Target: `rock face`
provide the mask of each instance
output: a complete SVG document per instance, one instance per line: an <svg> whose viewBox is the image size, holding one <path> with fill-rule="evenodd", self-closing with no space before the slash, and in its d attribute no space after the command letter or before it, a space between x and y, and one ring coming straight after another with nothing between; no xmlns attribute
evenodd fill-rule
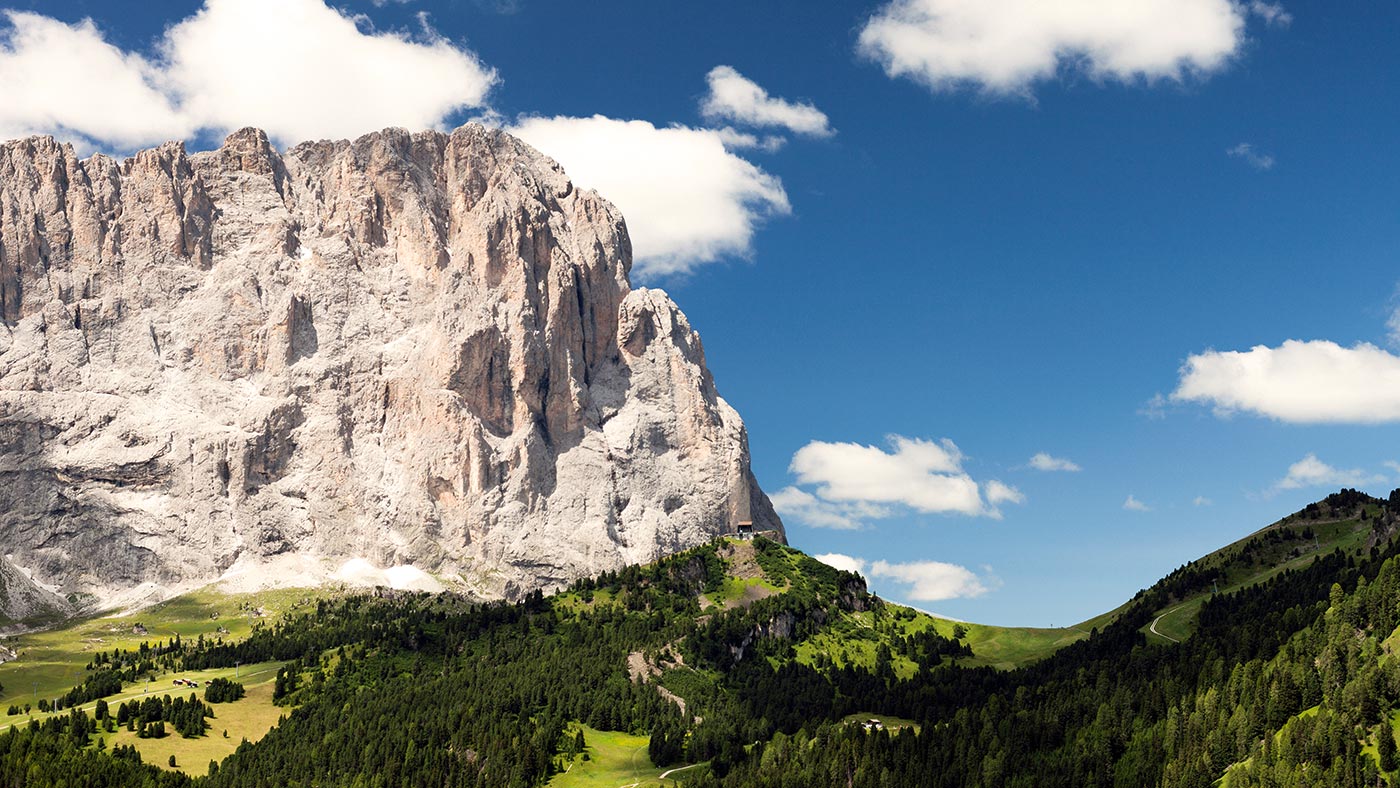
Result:
<svg viewBox="0 0 1400 788"><path fill-rule="evenodd" d="M42 136L0 145L0 554L59 595L90 594L108 602L137 587L167 592L275 563L332 567L355 558L383 568L410 565L488 597L509 597L695 545L751 517L758 529L783 527L750 473L746 434L739 416L717 394L698 335L663 291L629 288L630 245L621 215L596 193L575 189L557 164L504 133L469 124L449 134L389 130L352 141L305 143L279 155L258 130L237 131L219 150L189 155L175 142L121 162L99 155L82 161L69 147Z"/></svg>

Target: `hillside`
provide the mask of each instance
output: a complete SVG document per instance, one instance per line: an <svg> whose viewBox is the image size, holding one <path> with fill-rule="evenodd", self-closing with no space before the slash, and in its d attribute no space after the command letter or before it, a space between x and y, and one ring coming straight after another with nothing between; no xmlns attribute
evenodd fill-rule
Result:
<svg viewBox="0 0 1400 788"><path fill-rule="evenodd" d="M152 630L145 646L115 639L93 650L91 623L44 635L87 651L49 684L54 697L82 682L59 706L80 705L85 713L23 711L9 719L26 724L0 735L0 783L22 773L37 788L92 774L89 785L359 786L370 774L386 785L575 786L647 783L691 786L931 785L936 786L1210 786L1228 774L1229 785L1373 786L1389 777L1385 733L1400 722L1400 662L1391 657L1400 642L1400 564L1395 537L1400 504L1344 491L1168 575L1063 648L1046 635L985 629L937 619L871 596L862 580L772 541L722 539L657 562L582 580L555 597L533 594L516 604L480 604L455 595L393 592L271 603L241 631L210 635L209 600L164 608L160 632L194 634L174 642ZM121 698L175 678L226 676L242 664L275 671L275 681L231 705L211 705L210 726L241 725L251 743L222 753L209 736L124 737L94 718L93 692L110 684ZM1162 611L1194 603L1190 635L1175 643L1149 633ZM15 683L37 641L28 640L16 662L0 666L0 707L24 701ZM1304 556L1302 541L1309 528L1314 552Z"/></svg>

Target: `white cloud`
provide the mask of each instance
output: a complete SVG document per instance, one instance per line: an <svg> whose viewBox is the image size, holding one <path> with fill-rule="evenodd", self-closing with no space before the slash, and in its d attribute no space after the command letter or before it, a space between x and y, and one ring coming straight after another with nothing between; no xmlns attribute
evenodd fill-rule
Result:
<svg viewBox="0 0 1400 788"><path fill-rule="evenodd" d="M1269 26L1287 27L1293 20L1293 16L1281 4L1266 2L1262 0L1252 0L1249 6L1250 12L1263 20Z"/></svg>
<svg viewBox="0 0 1400 788"><path fill-rule="evenodd" d="M1400 347L1400 308L1396 308L1389 317L1386 324L1388 331L1388 339L1391 345Z"/></svg>
<svg viewBox="0 0 1400 788"><path fill-rule="evenodd" d="M880 63L890 77L910 77L937 91L972 85L997 94L1027 93L1034 82L1052 78L1062 71L1083 71L1095 79L1124 81L1174 79L1216 71L1226 65L1240 47L1244 34L1246 9L1230 0L923 0L893 0L879 10L860 32L858 52Z"/></svg>
<svg viewBox="0 0 1400 788"><path fill-rule="evenodd" d="M909 599L919 601L936 601L982 596L1000 583L990 576L983 578L966 568L955 564L933 561L921 561L898 563L879 560L872 563L862 558L836 553L814 555L817 560L837 569L858 573L870 579L885 579L897 584L907 586L902 595ZM989 573L991 567L984 567Z"/></svg>
<svg viewBox="0 0 1400 788"><path fill-rule="evenodd" d="M1321 461L1313 454L1309 453L1301 460L1290 466L1285 476L1272 486L1275 491L1325 486L1336 487L1356 487L1386 481L1383 476L1371 475L1359 469L1337 469Z"/></svg>
<svg viewBox="0 0 1400 788"><path fill-rule="evenodd" d="M989 480L985 486L985 490L988 503L994 506L1007 503L1021 504L1025 502L1025 496L1020 490L1013 486L1004 483L998 480Z"/></svg>
<svg viewBox="0 0 1400 788"><path fill-rule="evenodd" d="M1383 464L1385 467L1398 474L1400 474L1400 462L1394 461L1385 461Z"/></svg>
<svg viewBox="0 0 1400 788"><path fill-rule="evenodd" d="M1166 409L1168 402L1167 398L1160 393L1157 393L1146 402L1138 409L1137 413L1147 418L1155 420L1160 420L1166 418Z"/></svg>
<svg viewBox="0 0 1400 788"><path fill-rule="evenodd" d="M797 134L820 137L830 136L833 132L826 115L810 103L797 103L770 96L765 89L726 64L714 68L707 75L709 91L701 104L701 112L706 119L728 121L750 126L783 128Z"/></svg>
<svg viewBox="0 0 1400 788"><path fill-rule="evenodd" d="M799 521L811 527L841 530L857 530L865 527L866 520L887 518L894 513L887 508L864 503L850 503L826 501L794 486L788 486L769 497L773 506L784 519Z"/></svg>
<svg viewBox="0 0 1400 788"><path fill-rule="evenodd" d="M645 277L684 273L729 255L749 255L756 226L767 216L790 213L790 205L780 180L727 150L720 131L679 126L659 127L642 120L619 120L597 115L587 118L563 117L534 117L521 119L510 131L559 162L578 185L596 190L622 210L631 234L638 274Z"/></svg>
<svg viewBox="0 0 1400 788"><path fill-rule="evenodd" d="M1248 351L1209 351L1189 357L1182 368L1178 387L1171 399L1212 404L1221 415L1243 410L1290 423L1349 423L1372 424L1400 421L1400 357L1364 342L1348 349L1329 341L1288 341L1278 348L1257 346Z"/></svg>
<svg viewBox="0 0 1400 788"><path fill-rule="evenodd" d="M163 47L168 63L167 78L183 101L185 111L199 119L199 125L223 130L256 124L281 141L291 142L322 137L351 137L388 126L403 126L415 130L439 125L452 112L482 105L497 76L469 52L456 47L426 26L417 40L399 32L364 33L354 21L317 0L206 0L203 10L169 30Z"/></svg>
<svg viewBox="0 0 1400 788"><path fill-rule="evenodd" d="M1209 498L1202 496L1198 496L1193 499L1193 505L1197 507L1204 507L1213 505L1213 501Z"/></svg>
<svg viewBox="0 0 1400 788"><path fill-rule="evenodd" d="M1143 512L1151 511L1151 508L1146 504L1138 499L1130 493L1122 505L1123 509L1128 511Z"/></svg>
<svg viewBox="0 0 1400 788"><path fill-rule="evenodd" d="M326 137L352 137L392 125L417 129L439 126L455 111L482 106L497 76L471 53L439 36L423 20L420 34L364 31L357 22L317 0L207 0L201 10L169 28L157 46L158 57L150 59L112 47L89 20L70 25L39 15L5 12L10 27L0 44L0 134L48 133L90 145L127 149L189 136L199 129L222 133L247 125L259 125L281 143Z"/></svg>
<svg viewBox="0 0 1400 788"><path fill-rule="evenodd" d="M162 77L157 67L139 55L125 53L108 43L90 19L70 26L39 14L4 11L8 28L0 32L0 127L0 138L8 139L35 134L55 134L90 149L99 140L127 148L187 135L194 129L159 86Z"/></svg>
<svg viewBox="0 0 1400 788"><path fill-rule="evenodd" d="M817 497L832 502L902 505L923 513L957 513L975 516L1000 516L997 510L983 501L979 485L962 468L963 455L951 440L937 442L894 435L890 437L891 452L872 446L850 443L810 442L794 455L790 467L800 484L817 485Z"/></svg>
<svg viewBox="0 0 1400 788"><path fill-rule="evenodd" d="M869 565L869 577L888 579L900 584L910 586L904 595L909 599L919 601L939 601L958 598L969 598L981 596L990 590L988 583L967 568L953 564L934 561L920 561L904 563L892 563L881 560Z"/></svg>
<svg viewBox="0 0 1400 788"><path fill-rule="evenodd" d="M1226 150L1227 156L1240 159L1256 170L1263 171L1271 170L1275 164L1274 156L1257 150L1251 143L1242 142Z"/></svg>
<svg viewBox="0 0 1400 788"><path fill-rule="evenodd" d="M1069 459L1055 457L1043 451L1034 455L1029 461L1030 467L1037 470L1049 472L1078 472L1082 470L1080 466Z"/></svg>
<svg viewBox="0 0 1400 788"><path fill-rule="evenodd" d="M834 568L859 574L864 574L867 562L860 558L837 553L813 555L813 558Z"/></svg>
<svg viewBox="0 0 1400 788"><path fill-rule="evenodd" d="M784 147L787 141L784 137L776 135L765 135L761 137L757 135L739 131L731 127L726 126L714 130L726 147L735 150L754 149L769 153L773 153Z"/></svg>

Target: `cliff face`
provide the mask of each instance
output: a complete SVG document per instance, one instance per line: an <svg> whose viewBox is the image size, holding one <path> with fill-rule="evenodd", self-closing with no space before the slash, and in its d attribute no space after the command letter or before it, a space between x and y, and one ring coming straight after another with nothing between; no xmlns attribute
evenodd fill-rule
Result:
<svg viewBox="0 0 1400 788"><path fill-rule="evenodd" d="M305 143L280 155L256 129L237 132L219 150L189 155L175 142L120 162L99 155L85 160L47 137L0 144L0 553L46 588L111 600L135 589L154 595L271 565L330 571L351 558L383 568L408 564L488 596L508 597L694 545L751 516L758 528L782 526L751 474L743 422L716 392L698 336L664 292L629 287L630 247L621 215L594 192L576 190L554 162L506 134L470 124L448 135L390 130L347 142Z"/></svg>

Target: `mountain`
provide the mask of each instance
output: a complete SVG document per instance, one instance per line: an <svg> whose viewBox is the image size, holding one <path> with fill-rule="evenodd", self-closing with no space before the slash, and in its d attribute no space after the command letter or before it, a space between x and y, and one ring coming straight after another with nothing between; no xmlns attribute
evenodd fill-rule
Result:
<svg viewBox="0 0 1400 788"><path fill-rule="evenodd" d="M155 599L223 577L244 584L304 584L333 576L425 588L457 587L483 597L514 597L703 543L745 518L781 537L783 526L752 476L743 422L717 392L698 334L663 291L629 287L630 244L621 214L597 194L575 188L553 161L503 132L469 124L450 133L387 130L347 142L310 142L280 153L254 128L235 132L219 149L191 155L174 142L119 162L99 154L86 159L48 137L0 144L0 541L5 547L0 577L21 573L43 588L91 607ZM0 615L18 618L25 610L10 604Z"/></svg>

